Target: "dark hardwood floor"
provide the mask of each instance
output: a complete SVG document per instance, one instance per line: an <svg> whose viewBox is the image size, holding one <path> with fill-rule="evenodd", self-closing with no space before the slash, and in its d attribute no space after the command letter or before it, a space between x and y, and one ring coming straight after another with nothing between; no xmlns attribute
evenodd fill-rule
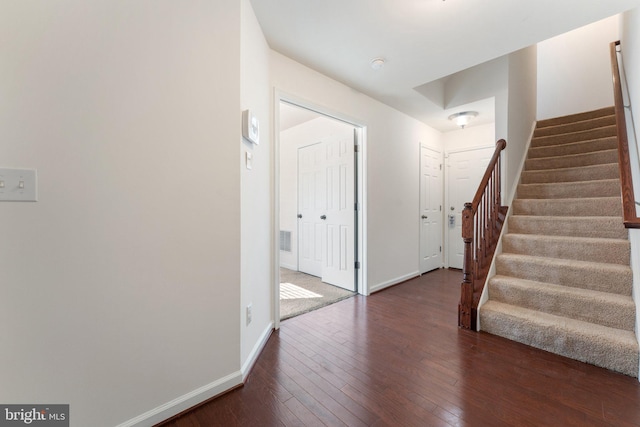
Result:
<svg viewBox="0 0 640 427"><path fill-rule="evenodd" d="M280 331L274 332L244 386L203 405L163 425L169 427L226 426L561 426L640 426L640 385L636 379L535 349L484 333L469 332L457 328L457 307L461 278L460 270L438 270L365 298L358 296L283 322Z"/></svg>

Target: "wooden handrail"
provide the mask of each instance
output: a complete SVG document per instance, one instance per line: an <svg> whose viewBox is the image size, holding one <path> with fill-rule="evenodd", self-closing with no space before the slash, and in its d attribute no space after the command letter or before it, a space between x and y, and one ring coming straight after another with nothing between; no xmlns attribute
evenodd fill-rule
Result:
<svg viewBox="0 0 640 427"><path fill-rule="evenodd" d="M622 90L621 75L617 55L617 48L620 44L620 41L610 43L610 49L615 110L617 132L619 165L623 212L623 220L626 228L640 228L640 219L637 215L635 206L636 204L632 178L627 129Z"/></svg>
<svg viewBox="0 0 640 427"><path fill-rule="evenodd" d="M472 202L466 203L462 213L462 236L464 244L463 279L461 286L461 297L459 305L458 318L459 327L467 329L476 330L478 304L504 222L508 208L502 205L501 188L501 172L500 159L501 153L506 147L506 141L502 139L497 142L495 151Z"/></svg>

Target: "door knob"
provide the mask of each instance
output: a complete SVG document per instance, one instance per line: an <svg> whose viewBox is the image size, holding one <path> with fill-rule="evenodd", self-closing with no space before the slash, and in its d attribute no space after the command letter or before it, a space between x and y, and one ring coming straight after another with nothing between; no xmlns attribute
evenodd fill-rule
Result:
<svg viewBox="0 0 640 427"><path fill-rule="evenodd" d="M426 215L422 215L422 219L428 219L428 216Z"/></svg>
<svg viewBox="0 0 640 427"><path fill-rule="evenodd" d="M322 220L326 220L326 215L321 215L320 218Z"/></svg>
<svg viewBox="0 0 640 427"><path fill-rule="evenodd" d="M297 217L297 218L301 219L302 218L302 214L298 214Z"/></svg>

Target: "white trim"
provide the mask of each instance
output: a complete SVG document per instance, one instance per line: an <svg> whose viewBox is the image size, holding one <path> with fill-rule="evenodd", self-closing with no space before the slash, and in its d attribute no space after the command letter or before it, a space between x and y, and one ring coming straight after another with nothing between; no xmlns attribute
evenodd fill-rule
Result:
<svg viewBox="0 0 640 427"><path fill-rule="evenodd" d="M295 271L299 270L298 269L298 267L296 265L284 263L280 263L280 267Z"/></svg>
<svg viewBox="0 0 640 427"><path fill-rule="evenodd" d="M273 150L271 150L272 156L272 180L271 184L272 190L272 204L273 208L272 229L273 240L272 263L273 268L272 277L272 287L273 291L272 298L272 305L273 309L272 318L275 331L280 328L280 301L279 297L280 291L280 238L279 236L280 228L280 146L279 129L280 115L279 105L281 96L278 90L274 87L273 106L273 117L271 129L272 131Z"/></svg>
<svg viewBox="0 0 640 427"><path fill-rule="evenodd" d="M409 274L395 278L391 280L369 287L370 293L376 292L392 286L420 276L419 270Z"/></svg>
<svg viewBox="0 0 640 427"><path fill-rule="evenodd" d="M248 375L260 355L272 333L274 329L274 324L272 321L265 329L261 335L259 339L254 346L247 359L241 369L242 375L242 382L245 383Z"/></svg>
<svg viewBox="0 0 640 427"><path fill-rule="evenodd" d="M190 392L186 394L116 426L117 427L151 427L176 415L194 406L242 384L242 375L240 371L237 371L211 383Z"/></svg>

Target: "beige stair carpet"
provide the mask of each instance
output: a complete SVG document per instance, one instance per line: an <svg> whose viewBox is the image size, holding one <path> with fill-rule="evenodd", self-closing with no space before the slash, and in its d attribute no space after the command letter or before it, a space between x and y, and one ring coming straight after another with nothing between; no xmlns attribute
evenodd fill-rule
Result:
<svg viewBox="0 0 640 427"><path fill-rule="evenodd" d="M482 330L552 352L636 377L638 373L638 344L634 333L636 308L631 296L632 280L628 234L623 225L617 158L617 141L613 107L539 122L533 137L507 226L508 233L503 237L502 253L496 258L496 275L490 279L488 286L489 301L480 308L480 325Z"/></svg>

